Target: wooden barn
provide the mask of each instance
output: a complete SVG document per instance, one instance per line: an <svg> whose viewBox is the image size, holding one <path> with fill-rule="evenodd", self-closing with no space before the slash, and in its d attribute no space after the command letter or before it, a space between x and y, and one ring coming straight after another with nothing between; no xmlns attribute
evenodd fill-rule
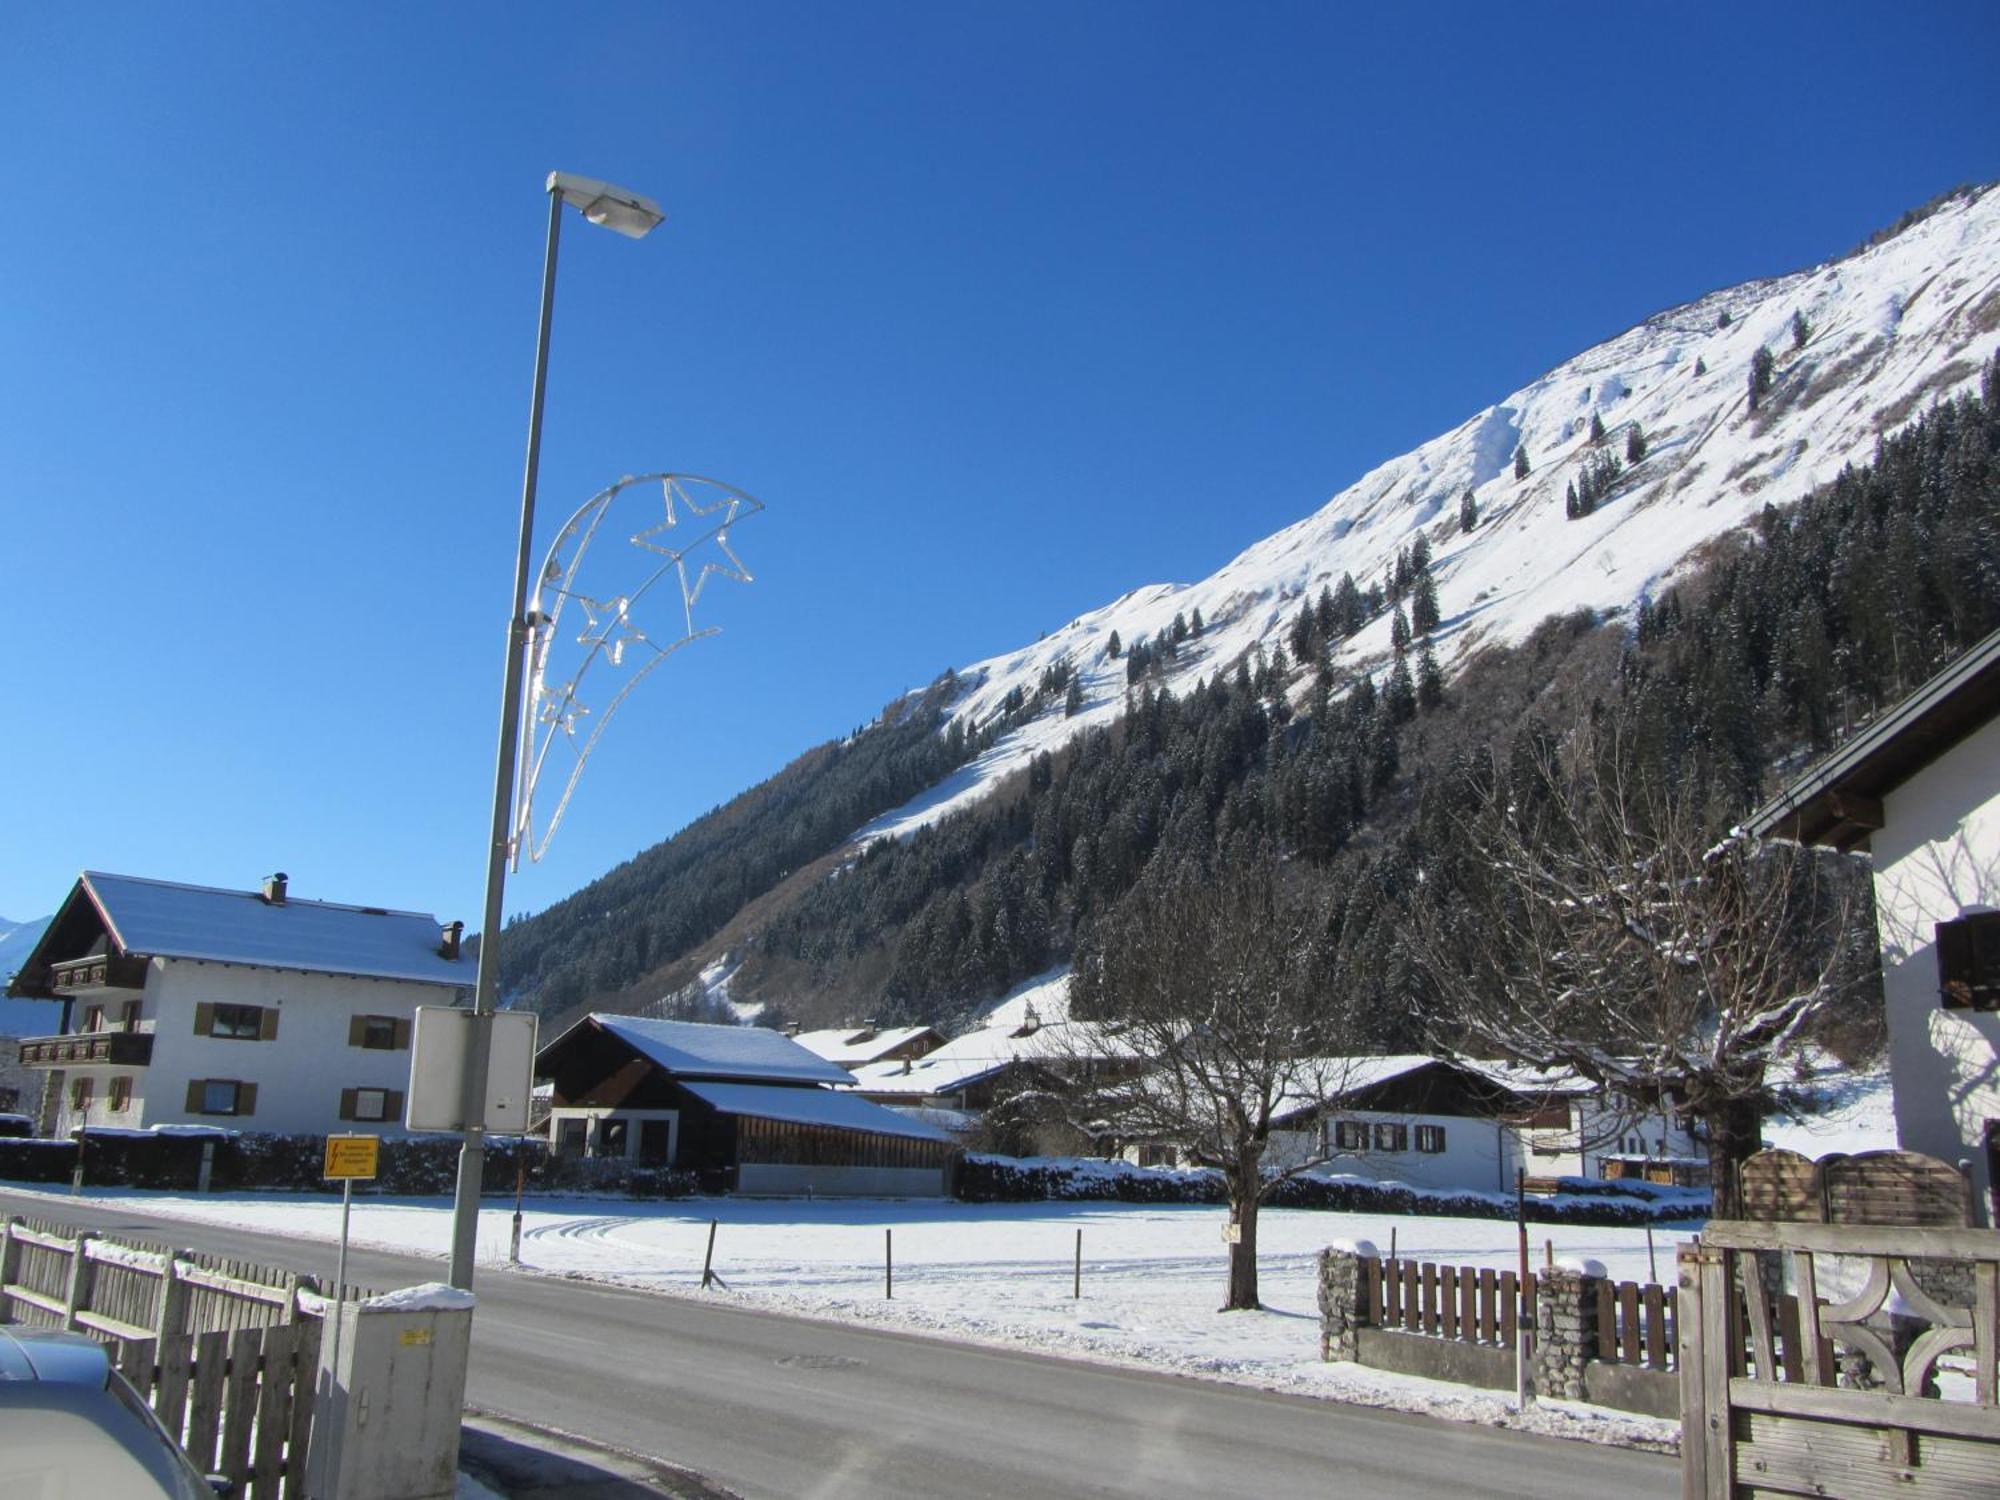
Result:
<svg viewBox="0 0 2000 1500"><path fill-rule="evenodd" d="M549 1128L552 1147L559 1153L624 1159L694 1171L713 1188L774 1195L938 1196L946 1193L955 1148L949 1138L927 1125L836 1087L852 1081L848 1072L772 1030L591 1014L552 1041L537 1056L537 1074L551 1085Z"/></svg>

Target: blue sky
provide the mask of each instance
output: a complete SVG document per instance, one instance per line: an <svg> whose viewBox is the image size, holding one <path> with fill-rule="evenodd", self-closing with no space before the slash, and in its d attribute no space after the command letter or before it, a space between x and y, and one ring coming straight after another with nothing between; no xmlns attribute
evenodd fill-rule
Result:
<svg viewBox="0 0 2000 1500"><path fill-rule="evenodd" d="M598 754L548 860L513 880L507 910L538 909L951 666L1005 650L1143 583L1199 578L1360 475L1651 312L1722 285L1823 260L1948 185L2000 177L2000 12L1990 5L1719 7L673 3L571 6L0 6L0 135L11 171L0 266L0 544L17 600L1 649L11 721L0 741L0 915L46 914L83 866L246 888L281 867L299 894L477 917L549 169L608 178L660 199L669 223L638 244L567 222L541 475L542 529L619 475L668 467L727 478L770 506L735 538L758 581L711 594L723 635L680 656L639 690Z"/></svg>

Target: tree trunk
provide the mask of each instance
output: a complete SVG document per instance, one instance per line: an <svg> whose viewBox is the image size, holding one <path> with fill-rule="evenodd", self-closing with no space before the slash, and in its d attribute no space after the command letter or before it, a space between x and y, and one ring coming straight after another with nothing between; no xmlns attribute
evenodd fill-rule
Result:
<svg viewBox="0 0 2000 1500"><path fill-rule="evenodd" d="M1705 1112L1714 1218L1734 1219L1741 1216L1738 1171L1739 1166L1761 1148L1762 1107L1759 1101L1747 1099L1724 1100Z"/></svg>
<svg viewBox="0 0 2000 1500"><path fill-rule="evenodd" d="M1229 1245L1229 1270L1227 1299L1222 1310L1254 1310L1261 1307L1258 1290L1257 1245L1257 1219L1261 1193L1261 1149L1247 1148L1239 1151L1236 1163L1225 1176L1231 1225L1238 1235Z"/></svg>

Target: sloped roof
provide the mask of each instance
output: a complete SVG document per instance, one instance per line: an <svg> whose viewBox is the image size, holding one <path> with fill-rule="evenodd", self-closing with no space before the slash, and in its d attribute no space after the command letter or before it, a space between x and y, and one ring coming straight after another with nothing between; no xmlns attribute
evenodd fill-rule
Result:
<svg viewBox="0 0 2000 1500"><path fill-rule="evenodd" d="M802 1032L792 1036L790 1040L819 1056L847 1067L865 1066L912 1041L928 1035L937 1035L930 1026L915 1026L880 1029L851 1026Z"/></svg>
<svg viewBox="0 0 2000 1500"><path fill-rule="evenodd" d="M1124 1058L1136 1055L1133 1047L1107 1028L1092 1022L1052 1021L1028 1028L1008 1023L986 1026L944 1044L925 1056L908 1062L886 1061L854 1070L853 1079L868 1094L916 1097L953 1092L993 1075L1016 1062Z"/></svg>
<svg viewBox="0 0 2000 1500"><path fill-rule="evenodd" d="M88 902L121 949L128 955L184 959L450 986L470 986L475 974L470 959L447 960L438 952L442 927L431 914L293 898L267 903L259 892L221 889L86 870L21 973L23 977L51 960L43 952L69 925L65 920L79 901Z"/></svg>
<svg viewBox="0 0 2000 1500"><path fill-rule="evenodd" d="M848 1083L853 1080L847 1070L811 1053L774 1029L650 1019L594 1012L578 1025L595 1025L627 1044L654 1064L680 1079L697 1078L799 1083ZM560 1037L544 1053L561 1044Z"/></svg>
<svg viewBox="0 0 2000 1500"><path fill-rule="evenodd" d="M861 1098L851 1092L814 1087L699 1081L682 1083L682 1087L725 1113L946 1143L951 1139L933 1127Z"/></svg>

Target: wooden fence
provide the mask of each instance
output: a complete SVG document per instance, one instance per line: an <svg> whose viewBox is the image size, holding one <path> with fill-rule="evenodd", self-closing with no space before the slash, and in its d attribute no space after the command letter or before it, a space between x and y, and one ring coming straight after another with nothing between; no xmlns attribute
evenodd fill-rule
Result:
<svg viewBox="0 0 2000 1500"><path fill-rule="evenodd" d="M1538 1278L1531 1270L1523 1284L1515 1271L1410 1261L1368 1259L1363 1262L1366 1285L1365 1309L1371 1326L1510 1350L1516 1347L1517 1317L1525 1317L1532 1332L1537 1314ZM1597 1359L1664 1371L1677 1367L1677 1301L1675 1288L1605 1279L1597 1283Z"/></svg>
<svg viewBox="0 0 2000 1500"><path fill-rule="evenodd" d="M309 1451L323 1322L310 1318L294 1323L115 1341L118 1367L203 1472L226 1474L243 1500L292 1500L306 1495L306 1457Z"/></svg>

